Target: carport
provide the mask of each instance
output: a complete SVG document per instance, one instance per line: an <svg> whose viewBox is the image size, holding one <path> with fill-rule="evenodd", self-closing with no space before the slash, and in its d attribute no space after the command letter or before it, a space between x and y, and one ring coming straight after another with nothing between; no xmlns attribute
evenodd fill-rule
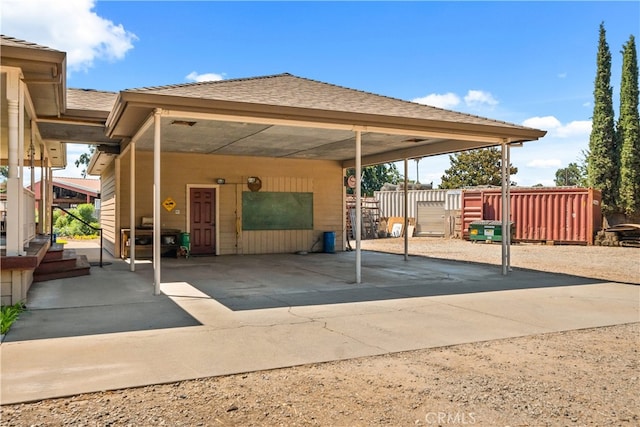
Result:
<svg viewBox="0 0 640 427"><path fill-rule="evenodd" d="M342 196L342 215L335 214L329 226L344 228L344 168L356 169L356 237L355 282L361 283L360 231L361 227L360 179L362 166L399 161L410 159L500 145L503 153L503 198L508 192L508 147L541 138L546 132L508 123L427 106L286 74L240 79L124 90L119 94L66 87L66 53L9 37L2 36L2 70L5 108L2 124L7 144L2 144L2 162L9 165L7 222L15 225L7 228L6 255L20 256L35 233L53 233L49 209L41 210L37 231L34 219L21 214L25 198L23 186L25 159L31 164L32 181L34 168L40 166L45 188L50 188L52 168L66 165L66 143L84 143L98 146L88 172L102 177L102 221L107 249L117 253L121 230L125 222L131 227L131 270L135 269L136 205L153 206L153 248L155 293L160 290L161 203L161 187L168 174L161 170L162 163L177 153L228 159L243 157L247 162L276 164L275 160L297 161L298 178L304 174L305 164L311 172L319 162L330 163L331 184L320 204L330 199L333 211L337 211ZM136 191L137 173L142 172L136 153L142 157L152 153L153 163L141 167L153 171L153 180L141 190L154 196L144 202ZM17 298L28 289L30 278L13 275L11 281ZM232 239L242 230L237 219L227 218L226 238ZM296 248L307 246L320 230L321 224L304 235ZM503 275L507 272L509 263L508 242L503 242ZM132 188L124 197L116 197L119 186ZM43 191L42 207L52 204L47 192ZM126 176L116 167L126 157ZM246 171L239 174L245 181L252 178ZM505 222L508 217L508 204L503 204ZM328 180L318 180L317 188L327 184ZM344 249L345 236L341 235L340 249ZM189 231L189 225L183 221L179 226ZM185 161L183 170L191 166Z"/></svg>
<svg viewBox="0 0 640 427"><path fill-rule="evenodd" d="M153 192L153 248L155 293L159 293L161 280L161 194L162 158L169 153L186 153L278 159L328 160L339 163L343 169L355 167L356 216L355 283L362 282L360 241L361 219L361 204L360 179L362 166L391 162L404 161L411 159L501 145L503 154L503 195L507 197L509 178L506 173L509 147L543 137L546 132L517 125L417 104L286 74L271 76L127 90L120 92L105 127L109 140L121 140L119 156L130 155L129 170L129 224L136 224L136 152L153 152L153 186L144 191ZM110 162L118 154L98 150L88 170L93 174L103 174ZM135 270L135 230L131 228L130 269ZM503 243L503 275L507 272L509 262L508 241ZM405 241L405 260L408 252L408 235Z"/></svg>

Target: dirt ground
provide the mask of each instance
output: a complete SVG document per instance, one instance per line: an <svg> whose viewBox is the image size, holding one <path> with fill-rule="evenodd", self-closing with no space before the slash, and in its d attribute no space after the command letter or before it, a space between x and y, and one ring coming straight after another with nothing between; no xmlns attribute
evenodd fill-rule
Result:
<svg viewBox="0 0 640 427"><path fill-rule="evenodd" d="M0 421L3 426L288 426L454 425L507 426L640 426L640 323L469 344L342 361L130 389L87 394L26 404L6 405L0 409ZM601 247L514 245L512 249L512 266L565 273L629 283L640 283L640 249ZM410 253L442 258L500 264L500 244L472 244L468 242L415 238L410 241ZM403 253L404 247L402 239L381 239L363 242L363 248Z"/></svg>
<svg viewBox="0 0 640 427"><path fill-rule="evenodd" d="M566 245L551 246L528 243L520 243L511 245L511 265L514 267L561 273L618 282L640 284L640 249L627 247L584 246ZM502 245L498 243L477 243L456 239L415 237L409 239L409 255L418 255L431 257L501 265L502 259ZM389 238L362 241L362 249L404 254L404 238Z"/></svg>

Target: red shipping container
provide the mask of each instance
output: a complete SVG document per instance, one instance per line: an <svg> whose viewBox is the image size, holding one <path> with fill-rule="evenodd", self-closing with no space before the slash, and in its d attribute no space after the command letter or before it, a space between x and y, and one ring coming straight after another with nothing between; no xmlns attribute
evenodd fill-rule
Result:
<svg viewBox="0 0 640 427"><path fill-rule="evenodd" d="M551 241L561 243L582 244L593 245L595 234L600 230L602 222L601 205L601 191L590 188L558 187L552 188L526 188L512 187L510 191L511 219L515 224L515 240L526 242L544 242ZM468 239L469 224L476 220L501 220L502 207L501 188L462 190L461 222L464 239Z"/></svg>

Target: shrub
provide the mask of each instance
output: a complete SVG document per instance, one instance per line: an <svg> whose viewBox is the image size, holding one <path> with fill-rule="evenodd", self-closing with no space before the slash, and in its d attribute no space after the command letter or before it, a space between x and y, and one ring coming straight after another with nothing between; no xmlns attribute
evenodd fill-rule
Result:
<svg viewBox="0 0 640 427"><path fill-rule="evenodd" d="M90 227L63 211L57 210L54 213L54 233L60 236L74 237L77 236L97 236L97 231ZM75 208L68 209L69 212L88 223L93 227L98 228L99 224L94 216L95 210L94 206L91 204L82 204Z"/></svg>
<svg viewBox="0 0 640 427"><path fill-rule="evenodd" d="M21 312L25 310L25 306L21 301L13 305L3 306L0 309L0 334L5 335L11 326L18 318Z"/></svg>

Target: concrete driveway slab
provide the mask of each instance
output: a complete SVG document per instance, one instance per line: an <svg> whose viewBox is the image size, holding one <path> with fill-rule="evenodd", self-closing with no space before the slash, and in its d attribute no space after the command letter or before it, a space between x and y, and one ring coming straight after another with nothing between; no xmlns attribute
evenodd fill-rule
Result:
<svg viewBox="0 0 640 427"><path fill-rule="evenodd" d="M2 381L0 403L7 404L82 393L321 362L425 348L638 321L640 286L599 282L592 279L519 270L504 278L497 267L414 258L407 263L396 255L368 254L363 284L357 286L341 275L351 272L353 253L317 256L278 255L272 256L217 257L210 259L170 260L162 265L162 295L152 296L152 268L143 265L132 274L125 263L117 260L102 269L92 269L92 276L34 285L28 304L29 310L16 324L0 347Z"/></svg>

